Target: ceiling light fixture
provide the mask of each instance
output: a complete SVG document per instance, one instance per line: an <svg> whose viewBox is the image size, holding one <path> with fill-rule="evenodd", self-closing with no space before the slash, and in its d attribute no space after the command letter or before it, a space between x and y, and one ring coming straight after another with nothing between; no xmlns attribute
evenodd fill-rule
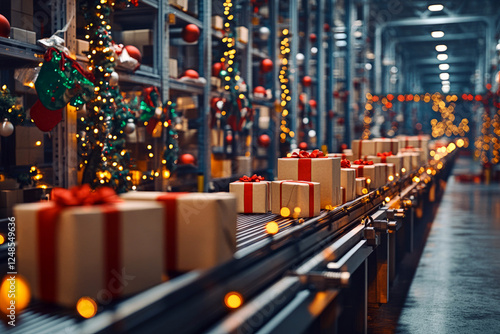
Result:
<svg viewBox="0 0 500 334"><path fill-rule="evenodd" d="M434 38L441 38L445 36L443 35L445 35L443 31L433 31L432 33L431 31L431 36Z"/></svg>
<svg viewBox="0 0 500 334"><path fill-rule="evenodd" d="M443 63L444 64L439 64L439 69L443 71L445 71L449 70L450 66L449 64Z"/></svg>
<svg viewBox="0 0 500 334"><path fill-rule="evenodd" d="M444 94L448 94L450 91L450 86L442 86L442 91Z"/></svg>
<svg viewBox="0 0 500 334"><path fill-rule="evenodd" d="M441 4L433 4L435 5L430 5L428 6L428 10L433 12L442 11L444 8L445 7Z"/></svg>
<svg viewBox="0 0 500 334"><path fill-rule="evenodd" d="M438 54L437 57L438 60L443 61L444 61L448 59L448 55L446 54Z"/></svg>
<svg viewBox="0 0 500 334"><path fill-rule="evenodd" d="M449 73L441 73L439 76L441 80L449 80L450 76Z"/></svg>
<svg viewBox="0 0 500 334"><path fill-rule="evenodd" d="M446 81L442 81L442 85L445 86L449 86L450 85L450 81L448 80Z"/></svg>
<svg viewBox="0 0 500 334"><path fill-rule="evenodd" d="M438 45L435 47L436 51L441 52L445 52L447 50L447 46L445 45Z"/></svg>

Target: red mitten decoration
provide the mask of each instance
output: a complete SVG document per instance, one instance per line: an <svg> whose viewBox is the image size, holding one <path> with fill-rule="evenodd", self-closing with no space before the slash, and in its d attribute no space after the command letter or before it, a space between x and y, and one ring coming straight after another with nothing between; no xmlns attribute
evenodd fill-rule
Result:
<svg viewBox="0 0 500 334"><path fill-rule="evenodd" d="M52 130L62 119L62 109L54 110L47 109L41 102L40 100L36 100L38 101L31 107L30 112L30 116L31 118L39 129L44 132L48 132Z"/></svg>

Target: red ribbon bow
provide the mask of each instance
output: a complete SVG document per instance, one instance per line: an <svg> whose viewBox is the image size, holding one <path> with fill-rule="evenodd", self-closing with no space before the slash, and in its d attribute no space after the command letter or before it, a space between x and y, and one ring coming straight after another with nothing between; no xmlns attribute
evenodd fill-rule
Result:
<svg viewBox="0 0 500 334"><path fill-rule="evenodd" d="M253 177L249 177L245 175L239 179L239 181L244 182L259 182L264 180L264 177L263 177L255 174L251 176Z"/></svg>
<svg viewBox="0 0 500 334"><path fill-rule="evenodd" d="M353 162L355 163L353 164L360 165L372 165L375 163L372 161L365 161L361 160L357 160Z"/></svg>
<svg viewBox="0 0 500 334"><path fill-rule="evenodd" d="M115 203L119 201L119 199L115 192L112 188L106 187L98 188L94 193L88 184L74 187L70 189L58 188L54 188L51 193L52 200L60 207L97 205L111 203Z"/></svg>
<svg viewBox="0 0 500 334"><path fill-rule="evenodd" d="M291 157L294 158L319 158L324 157L324 156L323 152L317 149L310 153L306 151L301 150L299 153L295 152L292 153Z"/></svg>
<svg viewBox="0 0 500 334"><path fill-rule="evenodd" d="M392 156L393 154L390 150L389 152L377 153L378 158L379 157L383 157Z"/></svg>
<svg viewBox="0 0 500 334"><path fill-rule="evenodd" d="M350 161L346 159L342 159L341 162L341 168L350 168L351 166L351 165Z"/></svg>

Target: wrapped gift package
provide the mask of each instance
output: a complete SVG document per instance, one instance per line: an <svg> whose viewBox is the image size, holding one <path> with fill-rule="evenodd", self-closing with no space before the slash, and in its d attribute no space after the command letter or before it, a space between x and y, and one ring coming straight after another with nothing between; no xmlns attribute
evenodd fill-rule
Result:
<svg viewBox="0 0 500 334"><path fill-rule="evenodd" d="M397 179L396 172L395 164L391 163L380 163L380 165L384 167L385 171L386 179L386 183L389 182L391 182Z"/></svg>
<svg viewBox="0 0 500 334"><path fill-rule="evenodd" d="M347 198L346 190L345 188L341 186L340 188L341 196L341 203L342 205L348 202Z"/></svg>
<svg viewBox="0 0 500 334"><path fill-rule="evenodd" d="M18 272L27 278L34 298L71 307L75 306L79 298L87 295L99 302L108 302L112 298L136 293L161 283L164 265L164 240L163 207L157 203L122 202L102 205L61 207L53 201L17 205L14 209L17 226L17 240Z"/></svg>
<svg viewBox="0 0 500 334"><path fill-rule="evenodd" d="M282 158L278 159L277 174L279 180L293 180L317 182L321 183L321 208L331 208L340 204L340 164L341 158L319 157L308 158L307 152L301 153L303 157L297 158Z"/></svg>
<svg viewBox="0 0 500 334"><path fill-rule="evenodd" d="M355 181L356 183L356 195L359 196L365 195L368 191L365 177L356 177Z"/></svg>
<svg viewBox="0 0 500 334"><path fill-rule="evenodd" d="M394 164L394 173L388 175L393 175L395 180L400 176L400 174L402 166L402 159L403 159L401 155L380 155L376 156L367 156L367 160L371 160L375 163L389 163Z"/></svg>
<svg viewBox="0 0 500 334"><path fill-rule="evenodd" d="M249 33L248 28L247 28L243 26L238 26L240 27L236 27L236 31L237 39L238 41L245 44L248 43L248 35Z"/></svg>
<svg viewBox="0 0 500 334"><path fill-rule="evenodd" d="M232 174L232 164L230 159L218 159L213 156L215 155L212 155L211 165L211 169L212 177L215 178L221 178L230 177Z"/></svg>
<svg viewBox="0 0 500 334"><path fill-rule="evenodd" d="M373 165L352 165L351 167L356 169L357 170L356 177L365 177L366 179L367 186L371 189L373 189L377 188L375 179L376 177L375 166Z"/></svg>
<svg viewBox="0 0 500 334"><path fill-rule="evenodd" d="M169 0L169 4L180 9L184 11L187 11L188 9L188 0Z"/></svg>
<svg viewBox="0 0 500 334"><path fill-rule="evenodd" d="M322 186L317 182L297 181L284 180L280 181L273 181L271 187L272 213L277 214L282 214L282 208L288 208L291 216L295 214L297 218L302 217L311 217L319 215L321 210L320 203L320 190Z"/></svg>
<svg viewBox="0 0 500 334"><path fill-rule="evenodd" d="M251 175L252 173L252 159L251 157L243 156L240 156L236 157L237 170L237 174L240 175Z"/></svg>
<svg viewBox="0 0 500 334"><path fill-rule="evenodd" d="M236 207L236 195L228 193L176 193L148 192L130 192L120 195L124 200L156 202L161 203L164 208L162 222L166 228L165 236L166 240L165 251L167 255L166 264L167 270L186 271L198 269L206 269L231 259L236 249L236 222L237 218ZM141 223L144 219L138 219Z"/></svg>
<svg viewBox="0 0 500 334"><path fill-rule="evenodd" d="M237 199L237 213L266 213L270 210L271 194L270 187L271 189L270 181L263 181L259 180L258 182L246 181L238 181L230 183L229 187L229 191L235 195Z"/></svg>
<svg viewBox="0 0 500 334"><path fill-rule="evenodd" d="M395 138L394 139L382 138L373 139L374 143L375 141L376 149L376 153L389 152L393 154L397 154L399 151L400 147L400 143L399 139Z"/></svg>
<svg viewBox="0 0 500 334"><path fill-rule="evenodd" d="M212 28L216 30L223 30L223 18L220 16L219 16L215 15L217 16L212 16Z"/></svg>
<svg viewBox="0 0 500 334"><path fill-rule="evenodd" d="M423 154L425 158L423 159L427 160L428 158L429 153L428 148L430 139L430 135L419 135L417 136L402 136L398 138L400 142L400 148L406 148L410 147L417 148L421 148L424 152Z"/></svg>
<svg viewBox="0 0 500 334"><path fill-rule="evenodd" d="M341 187L343 187L344 188L345 196L347 202L354 200L356 197L356 185L355 181L356 177L356 169L350 168L341 168Z"/></svg>
<svg viewBox="0 0 500 334"><path fill-rule="evenodd" d="M406 175L411 172L412 168L412 158L411 153L401 153L401 152L397 155L401 157L402 165L401 169L401 173L402 175Z"/></svg>
<svg viewBox="0 0 500 334"><path fill-rule="evenodd" d="M406 151L402 152L403 158L404 166L408 172L414 171L416 169L420 168L421 164L421 153L413 151Z"/></svg>
<svg viewBox="0 0 500 334"><path fill-rule="evenodd" d="M428 158L423 148L416 148L410 147L412 148L405 148L401 150L404 153L419 153L419 163L420 165L424 165L428 162Z"/></svg>
<svg viewBox="0 0 500 334"><path fill-rule="evenodd" d="M363 156L368 155L376 155L377 151L376 144L376 142L371 140L353 140L352 143L353 159L358 159Z"/></svg>
<svg viewBox="0 0 500 334"><path fill-rule="evenodd" d="M388 181L387 182L388 176L386 166L384 163L374 163L375 169L375 175L376 175L375 179L375 183L376 183L375 187L378 188L385 185Z"/></svg>

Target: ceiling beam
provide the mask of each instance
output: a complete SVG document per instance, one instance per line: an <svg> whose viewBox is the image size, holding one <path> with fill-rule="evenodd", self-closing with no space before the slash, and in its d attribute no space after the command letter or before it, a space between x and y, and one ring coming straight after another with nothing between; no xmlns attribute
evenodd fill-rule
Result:
<svg viewBox="0 0 500 334"><path fill-rule="evenodd" d="M464 33L462 34L445 34L445 36L441 38L437 39L429 35L416 36L400 37L396 38L398 39L397 43L402 44L413 43L432 42L436 44L442 44L442 42L456 41L465 40L478 40L478 34L472 33Z"/></svg>
<svg viewBox="0 0 500 334"><path fill-rule="evenodd" d="M486 25L490 24L490 18L483 16L457 16L453 17L445 16L446 17L438 16L440 17L418 18L411 18L398 20L388 21L381 25L382 30L386 27L403 27L418 26L431 25L454 24L465 23L482 22L486 24Z"/></svg>
<svg viewBox="0 0 500 334"><path fill-rule="evenodd" d="M470 57L455 57L451 56L445 61L441 61L436 58L437 57L425 58L415 59L415 60L411 62L411 64L420 65L438 65L442 63L454 64L457 63L470 63L475 64L475 61Z"/></svg>
<svg viewBox="0 0 500 334"><path fill-rule="evenodd" d="M456 83L462 83L467 82L465 83L470 83L470 79L472 77L469 75L450 75L450 79L449 80L451 84L452 85ZM426 75L421 77L423 83L441 83L443 80L440 79L438 75Z"/></svg>
<svg viewBox="0 0 500 334"><path fill-rule="evenodd" d="M443 72L452 73L467 73L472 74L475 70L475 66L460 66L456 65L454 66L450 66L450 68L449 69L445 71L441 71L438 67L439 66L427 67L424 69L420 69L418 70L419 74L438 74Z"/></svg>

